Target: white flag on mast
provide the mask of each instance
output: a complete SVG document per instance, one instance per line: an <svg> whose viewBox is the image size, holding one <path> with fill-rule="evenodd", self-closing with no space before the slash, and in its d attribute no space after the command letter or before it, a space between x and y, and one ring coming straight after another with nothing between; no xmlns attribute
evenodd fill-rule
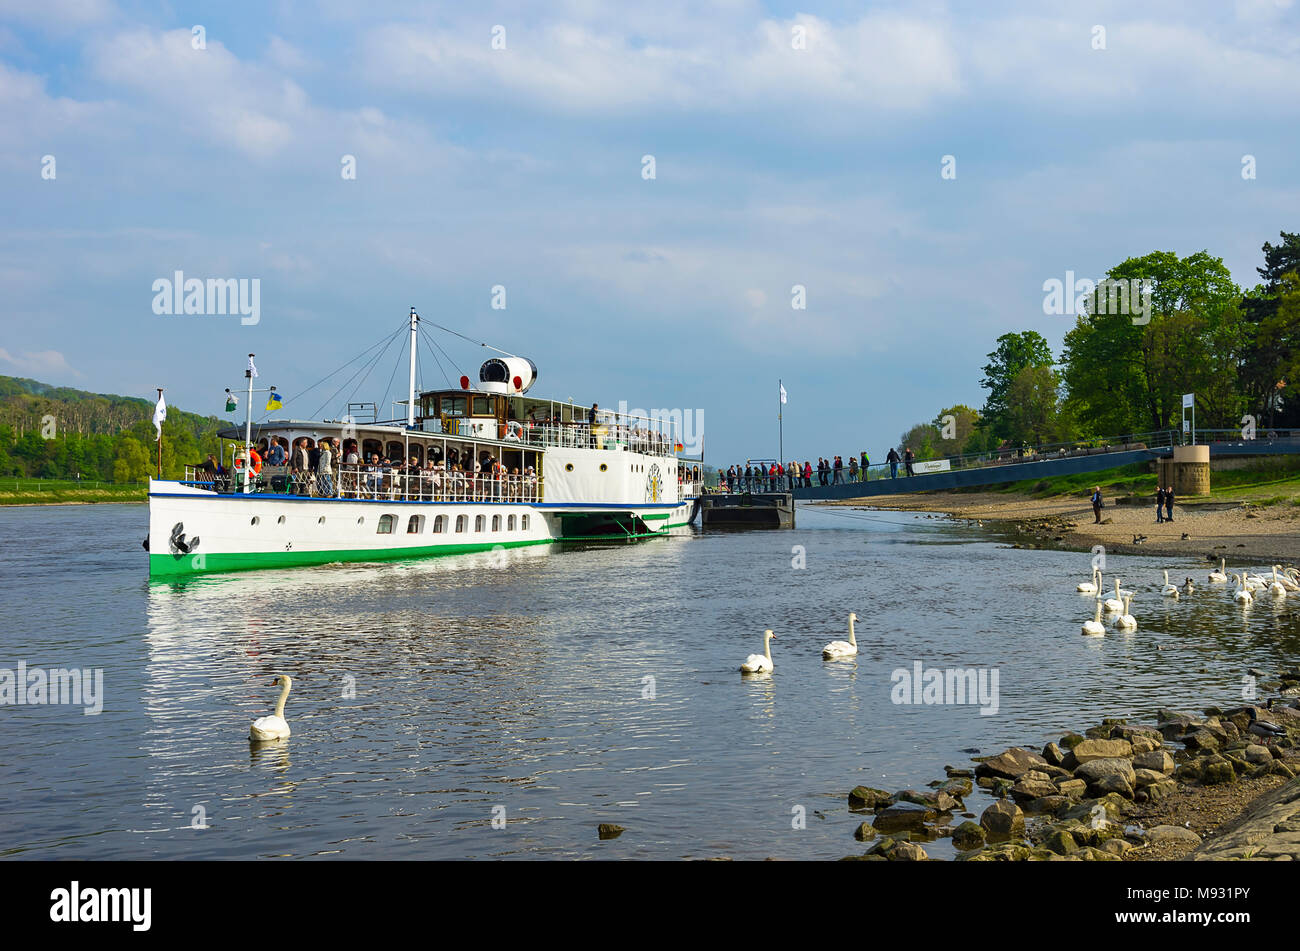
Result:
<svg viewBox="0 0 1300 951"><path fill-rule="evenodd" d="M157 430L158 437L161 438L162 432L162 423L166 418L166 407L163 395L160 393L153 417L153 423Z"/></svg>
<svg viewBox="0 0 1300 951"><path fill-rule="evenodd" d="M254 363L253 356L250 354L248 362L248 370L252 378L257 378L259 375Z"/></svg>
<svg viewBox="0 0 1300 951"><path fill-rule="evenodd" d="M779 384L780 388L780 401L783 405L787 403L787 393L783 385L784 384Z"/></svg>

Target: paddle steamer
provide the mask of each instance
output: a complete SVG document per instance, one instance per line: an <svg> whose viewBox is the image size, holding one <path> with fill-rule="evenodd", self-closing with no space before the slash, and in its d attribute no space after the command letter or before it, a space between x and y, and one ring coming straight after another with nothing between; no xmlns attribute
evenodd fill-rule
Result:
<svg viewBox="0 0 1300 951"><path fill-rule="evenodd" d="M683 447L668 420L596 412L591 407L530 396L538 372L531 360L504 353L481 364L476 385L464 375L456 388L416 392L417 313L412 308L409 394L406 420L360 420L353 416L321 421L273 419L248 423L218 433L234 464L229 477L188 470L183 481L151 480L149 494L149 573L152 578L171 578L199 573L434 556L564 542L655 537L688 524L696 515L699 487L692 478L700 468L681 458ZM250 468L248 449L277 443L289 450L285 465ZM316 451L330 445L335 464L328 469L299 464L299 450ZM249 401L254 373L250 356Z"/></svg>

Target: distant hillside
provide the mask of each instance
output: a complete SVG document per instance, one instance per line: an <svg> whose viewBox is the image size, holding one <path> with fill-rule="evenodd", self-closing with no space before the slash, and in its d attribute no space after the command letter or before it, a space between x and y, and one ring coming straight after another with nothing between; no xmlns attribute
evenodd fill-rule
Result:
<svg viewBox="0 0 1300 951"><path fill-rule="evenodd" d="M155 403L147 399L94 393L23 378L0 376L0 476L26 476L48 478L77 478L124 482L141 481L156 470L156 434L151 421ZM216 430L233 424L214 415L201 416L170 406L163 428L163 476L181 476L184 464L198 462L206 453L217 451Z"/></svg>

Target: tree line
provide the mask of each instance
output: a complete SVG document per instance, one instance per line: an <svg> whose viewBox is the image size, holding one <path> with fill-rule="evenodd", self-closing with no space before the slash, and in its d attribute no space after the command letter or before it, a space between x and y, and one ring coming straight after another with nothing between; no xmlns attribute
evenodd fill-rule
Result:
<svg viewBox="0 0 1300 951"><path fill-rule="evenodd" d="M1300 233L1281 232L1279 243L1264 242L1260 282L1246 291L1235 284L1222 260L1203 250L1182 258L1172 252L1158 251L1126 260L1107 271L1106 278L1132 288L1142 285L1150 306L1138 314L1135 306L1115 307L1117 295L1103 284L1074 300L1077 317L1056 357L1044 336L1030 329L1001 335L982 370L986 401L979 411L960 404L941 410L933 420L912 426L900 440L922 459L1065 442L1082 442L1180 429L1183 394L1195 393L1197 429L1241 429L1247 416L1261 429L1300 428Z"/></svg>
<svg viewBox="0 0 1300 951"><path fill-rule="evenodd" d="M22 378L0 377L0 476L99 481L124 483L141 482L157 472L157 434L152 422L154 404L145 399L97 394ZM193 464L218 451L217 430L232 424L213 416L202 416L170 407L163 425L163 478L181 478L186 464Z"/></svg>

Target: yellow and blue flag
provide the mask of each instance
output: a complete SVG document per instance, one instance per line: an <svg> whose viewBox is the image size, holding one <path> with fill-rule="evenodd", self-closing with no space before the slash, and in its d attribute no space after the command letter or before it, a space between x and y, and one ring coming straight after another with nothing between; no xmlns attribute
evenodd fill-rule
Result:
<svg viewBox="0 0 1300 951"><path fill-rule="evenodd" d="M271 411L281 408L282 404L280 396L272 386L269 393L268 401L266 405L266 410Z"/></svg>

